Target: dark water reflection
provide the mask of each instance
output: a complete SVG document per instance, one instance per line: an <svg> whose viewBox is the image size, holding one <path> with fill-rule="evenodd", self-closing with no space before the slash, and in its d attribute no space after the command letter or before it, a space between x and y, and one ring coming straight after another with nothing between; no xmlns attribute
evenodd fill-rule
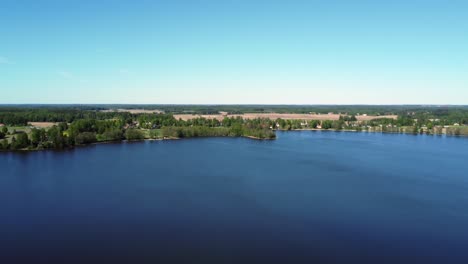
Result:
<svg viewBox="0 0 468 264"><path fill-rule="evenodd" d="M0 153L0 263L175 263L251 263L468 263L468 138L378 134L321 132L282 132L275 141L226 138L195 139L172 141L98 145L61 152Z"/></svg>

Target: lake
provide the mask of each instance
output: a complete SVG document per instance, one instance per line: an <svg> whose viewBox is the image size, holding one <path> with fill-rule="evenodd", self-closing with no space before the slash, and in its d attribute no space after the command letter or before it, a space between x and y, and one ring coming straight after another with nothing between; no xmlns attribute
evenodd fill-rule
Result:
<svg viewBox="0 0 468 264"><path fill-rule="evenodd" d="M277 132L277 140L261 141L243 138L210 138L93 145L60 152L0 153L0 263L175 263L426 263L468 263L468 138L416 135L340 132L301 131L297 132Z"/></svg>

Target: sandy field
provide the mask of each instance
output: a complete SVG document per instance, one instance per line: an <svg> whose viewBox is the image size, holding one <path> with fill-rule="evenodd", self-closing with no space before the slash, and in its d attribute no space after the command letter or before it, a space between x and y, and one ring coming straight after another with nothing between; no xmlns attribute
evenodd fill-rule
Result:
<svg viewBox="0 0 468 264"><path fill-rule="evenodd" d="M51 127L55 125L58 125L58 123L52 122L28 122L28 125L38 128L47 128Z"/></svg>
<svg viewBox="0 0 468 264"><path fill-rule="evenodd" d="M224 114L214 115L201 115L181 114L173 115L177 119L187 120L191 119L201 117L209 119L215 119L221 120L225 117L235 117L239 116L245 119L268 118L274 120L278 118L285 119L311 120L338 120L340 116L339 114L296 114L274 113L248 113L240 115L228 115ZM360 121L366 121L379 118L387 118L396 119L397 117L396 115L378 116L362 116L355 116Z"/></svg>
<svg viewBox="0 0 468 264"><path fill-rule="evenodd" d="M160 113L164 113L164 111L158 110L157 109L153 110L137 109L108 109L106 110L101 110L101 112L128 112L132 114L145 114Z"/></svg>
<svg viewBox="0 0 468 264"><path fill-rule="evenodd" d="M396 119L399 117L396 115L390 115L374 116L364 116L360 115L362 116L356 116L357 120L360 121L366 121L374 119L386 118L391 119Z"/></svg>

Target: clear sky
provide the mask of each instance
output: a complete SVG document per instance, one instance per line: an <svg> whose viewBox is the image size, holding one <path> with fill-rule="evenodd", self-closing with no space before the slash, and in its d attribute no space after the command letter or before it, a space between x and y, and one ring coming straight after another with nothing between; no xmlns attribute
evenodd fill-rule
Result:
<svg viewBox="0 0 468 264"><path fill-rule="evenodd" d="M468 0L415 0L369 1L351 0L334 1L216 0L121 1L1 0L0 5L0 103L136 103L291 104L468 104Z"/></svg>

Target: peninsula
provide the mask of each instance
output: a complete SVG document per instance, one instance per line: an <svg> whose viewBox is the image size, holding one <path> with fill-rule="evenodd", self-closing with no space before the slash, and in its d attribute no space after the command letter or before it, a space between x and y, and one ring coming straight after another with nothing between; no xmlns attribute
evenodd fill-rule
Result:
<svg viewBox="0 0 468 264"><path fill-rule="evenodd" d="M128 140L165 139L200 137L246 137L256 139L275 139L275 130L331 130L431 134L468 135L468 107L464 106L307 106L255 105L2 105L0 109L0 151L21 151L51 149L65 149L80 145Z"/></svg>

